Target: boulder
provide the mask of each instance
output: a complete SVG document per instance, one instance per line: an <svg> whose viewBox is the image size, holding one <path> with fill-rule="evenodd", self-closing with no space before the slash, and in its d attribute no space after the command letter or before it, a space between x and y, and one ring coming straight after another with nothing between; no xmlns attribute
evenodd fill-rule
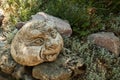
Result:
<svg viewBox="0 0 120 80"><path fill-rule="evenodd" d="M117 57L120 53L120 42L119 38L114 35L114 33L110 32L98 32L100 33L95 33L88 36L88 41L92 43L105 48L116 55Z"/></svg>
<svg viewBox="0 0 120 80"><path fill-rule="evenodd" d="M64 56L60 54L56 61L49 63L43 63L34 67L33 66L32 74L34 78L42 80L69 80L74 76L78 74L81 74L82 72L83 71L79 68L83 67L84 64L82 59L81 58L77 58L77 56L74 58L72 58L72 56L68 58L67 58Z"/></svg>
<svg viewBox="0 0 120 80"><path fill-rule="evenodd" d="M63 19L58 18L51 15L50 15L43 12L38 12L37 14L34 15L32 15L32 19L30 21L33 20L34 21L34 20L44 20L44 21L52 21L55 24L55 27L57 30L63 37L70 37L72 33L72 30L71 27L68 21L65 20L62 20ZM18 30L23 27L24 24L25 25L27 22L19 22L15 26ZM28 21L29 22L29 21Z"/></svg>
<svg viewBox="0 0 120 80"><path fill-rule="evenodd" d="M54 22L56 26L56 28L60 34L64 37L70 37L72 33L72 30L70 24L69 25L68 21L63 20L59 18L53 16L43 12L38 12L37 14L33 15L32 16L32 20L46 20Z"/></svg>

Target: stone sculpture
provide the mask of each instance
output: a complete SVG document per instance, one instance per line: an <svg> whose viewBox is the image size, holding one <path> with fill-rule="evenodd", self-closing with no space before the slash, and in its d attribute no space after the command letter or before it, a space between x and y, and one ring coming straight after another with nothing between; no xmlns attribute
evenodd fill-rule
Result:
<svg viewBox="0 0 120 80"><path fill-rule="evenodd" d="M17 33L14 38L11 45L11 54L14 60L18 63L22 65L29 66L34 66L39 64L43 62L54 61L57 57L63 47L63 40L61 36L57 31L55 28L55 24L51 21L43 20L32 20L28 22L17 32Z"/></svg>

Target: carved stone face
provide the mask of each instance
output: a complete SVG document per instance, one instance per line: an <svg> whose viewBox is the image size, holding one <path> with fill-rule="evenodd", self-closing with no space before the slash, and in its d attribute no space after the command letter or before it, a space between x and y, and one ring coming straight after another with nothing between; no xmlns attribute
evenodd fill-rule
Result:
<svg viewBox="0 0 120 80"><path fill-rule="evenodd" d="M41 63L47 61L54 61L57 57L63 47L63 40L60 34L56 31L54 23L49 21L31 21L27 23L17 32L17 33L14 38L11 45L11 54L14 60L20 64L28 66L33 66Z"/></svg>

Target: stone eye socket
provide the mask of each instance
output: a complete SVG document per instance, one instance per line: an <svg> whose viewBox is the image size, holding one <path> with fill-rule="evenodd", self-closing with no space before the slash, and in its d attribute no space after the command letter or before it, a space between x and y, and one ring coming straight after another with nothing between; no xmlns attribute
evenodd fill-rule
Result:
<svg viewBox="0 0 120 80"><path fill-rule="evenodd" d="M30 43L31 46L40 46L44 44L44 39L43 38L39 38L35 40Z"/></svg>
<svg viewBox="0 0 120 80"><path fill-rule="evenodd" d="M57 32L58 31L54 30L52 31L51 32L51 37L56 38L57 34Z"/></svg>

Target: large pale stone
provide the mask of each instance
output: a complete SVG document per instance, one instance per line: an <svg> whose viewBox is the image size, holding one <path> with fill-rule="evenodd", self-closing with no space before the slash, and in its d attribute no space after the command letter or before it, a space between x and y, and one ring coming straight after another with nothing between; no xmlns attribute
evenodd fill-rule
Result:
<svg viewBox="0 0 120 80"><path fill-rule="evenodd" d="M33 15L32 16L32 20L48 20L54 22L56 26L55 26L59 33L63 36L67 36L67 37L71 36L72 32L72 30L69 23L66 21L61 19L47 14L43 12L38 12L37 14Z"/></svg>
<svg viewBox="0 0 120 80"><path fill-rule="evenodd" d="M12 41L11 48L11 54L14 60L18 63L22 65L31 66L37 65L43 62L54 61L57 57L63 47L63 40L61 36L57 31L55 28L55 24L51 21L43 20L34 20L27 22L17 33Z"/></svg>
<svg viewBox="0 0 120 80"><path fill-rule="evenodd" d="M100 33L95 33L90 35L89 37L88 35L88 40L94 44L99 45L97 46L101 46L105 48L114 53L116 53L114 54L118 56L120 53L120 42L119 38L114 35L114 33L110 32L98 32Z"/></svg>

